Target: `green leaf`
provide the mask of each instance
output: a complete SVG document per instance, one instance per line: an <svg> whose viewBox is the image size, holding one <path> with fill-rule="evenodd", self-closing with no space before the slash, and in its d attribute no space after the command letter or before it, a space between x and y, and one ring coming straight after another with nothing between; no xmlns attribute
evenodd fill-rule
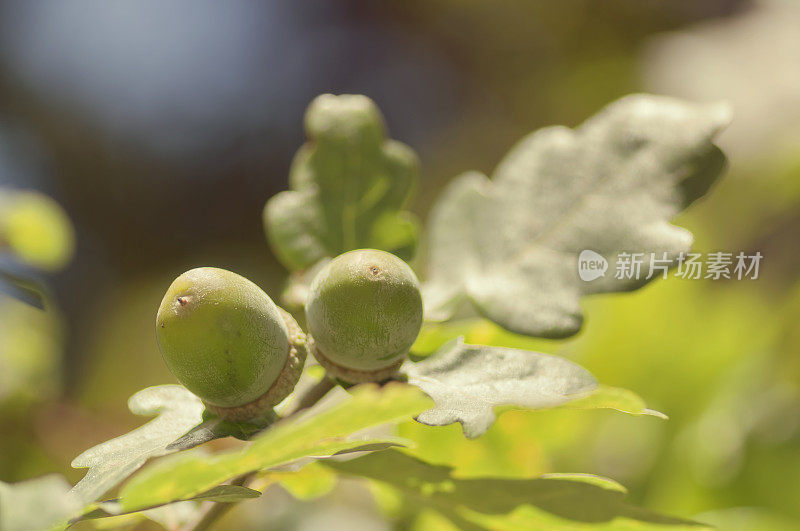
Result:
<svg viewBox="0 0 800 531"><path fill-rule="evenodd" d="M64 478L58 475L48 475L14 484L0 482L0 528L4 531L35 531L48 529L66 520L80 510L80 501L70 493L70 485Z"/></svg>
<svg viewBox="0 0 800 531"><path fill-rule="evenodd" d="M204 407L200 399L181 386L173 385L165 385L143 389L129 399L128 406L132 413L145 416L158 415L154 420L129 433L98 445L86 451L72 461L73 468L89 467L88 471L82 480L72 490L84 504L89 504L117 485L140 467L150 458L168 454L188 446L168 448L171 443L202 422Z"/></svg>
<svg viewBox="0 0 800 531"><path fill-rule="evenodd" d="M477 478L463 479L453 476L451 468L431 465L397 451L388 450L345 462L329 461L324 464L342 474L368 478L397 489L420 510L432 509L446 516L461 529L659 529L666 526L676 529L692 529L705 528L703 524L656 514L624 503L625 490L621 485L609 479L584 474L552 474L530 479Z"/></svg>
<svg viewBox="0 0 800 531"><path fill-rule="evenodd" d="M121 503L124 510L131 511L189 498L231 479L253 471L262 470L310 457L327 457L343 451L368 448L371 444L389 443L400 444L398 438L359 436L356 432L379 425L407 420L432 406L431 400L414 387L398 383L391 383L382 388L372 385L357 386L346 400L333 406L320 404L296 416L277 423L268 430L254 438L251 446L241 451L220 454L210 457L192 457L172 463L157 463L132 478L121 491Z"/></svg>
<svg viewBox="0 0 800 531"><path fill-rule="evenodd" d="M603 385L601 384L597 389L588 396L580 399L569 402L558 407L561 409L613 409L625 413L633 415L647 415L656 417L665 420L669 419L664 413L646 407L644 400L635 393L627 389Z"/></svg>
<svg viewBox="0 0 800 531"><path fill-rule="evenodd" d="M403 210L417 179L418 161L412 150L403 144L387 139L383 119L376 105L364 95L318 96L310 105L304 118L308 141L298 152L290 170L290 191L279 193L267 202L263 215L266 232L275 254L290 271L306 269L326 257L334 257L346 251L361 248L374 248L389 251L407 260L413 256L417 241L418 223L408 211Z"/></svg>
<svg viewBox="0 0 800 531"><path fill-rule="evenodd" d="M445 345L433 355L419 362L407 362L401 370L408 378L408 382L419 387L434 399L436 406L418 416L417 420L424 424L438 426L461 422L465 436L472 439L485 433L496 419L494 408L502 406L533 409L545 409L557 407L570 407L580 409L611 408L634 414L664 415L645 408L642 400L630 391L601 386L587 370L564 358L525 350L479 345L467 345L460 338Z"/></svg>
<svg viewBox="0 0 800 531"><path fill-rule="evenodd" d="M588 294L633 290L648 282L650 252L674 264L680 253L689 251L693 237L688 231L670 224L669 220L708 190L725 166L725 156L711 140L731 119L727 105L698 105L658 96L632 95L615 102L575 130L549 126L526 137L513 148L497 168L491 181L475 171L454 179L433 209L430 218L430 261L425 296L428 319L447 320L467 301L481 314L509 330L527 335L564 338L577 332L583 323L579 299ZM577 274L578 257L582 250L592 250L609 260L605 275L591 281L582 281ZM618 253L646 253L639 279L616 279Z"/></svg>

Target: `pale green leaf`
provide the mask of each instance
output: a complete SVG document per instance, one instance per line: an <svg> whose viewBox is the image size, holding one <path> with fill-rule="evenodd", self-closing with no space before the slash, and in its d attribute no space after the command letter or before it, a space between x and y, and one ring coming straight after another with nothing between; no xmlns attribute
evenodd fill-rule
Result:
<svg viewBox="0 0 800 531"><path fill-rule="evenodd" d="M128 404L130 410L137 415L159 415L154 420L129 433L98 445L86 451L72 461L73 468L89 467L85 476L73 489L74 494L78 496L84 504L89 504L117 485L140 467L150 458L162 456L182 448L168 448L171 443L202 422L204 407L200 399L181 386L173 385L166 385L143 389L131 397Z"/></svg>
<svg viewBox="0 0 800 531"><path fill-rule="evenodd" d="M254 471L267 469L309 457L326 457L340 452L382 443L401 444L395 437L370 437L356 433L374 426L404 421L431 407L431 400L414 387L397 383L393 383L380 388L371 385L359 386L342 402L332 406L321 404L301 414L279 422L253 439L252 445L241 451L220 454L210 457L192 457L171 463L156 463L133 478L123 488L120 501L124 510L130 511L190 498L235 477Z"/></svg>
<svg viewBox="0 0 800 531"><path fill-rule="evenodd" d="M514 406L535 409L550 408L587 396L597 388L597 381L587 370L564 358L523 350L477 345L468 345L459 339L445 345L433 355L417 363L407 362L401 371L407 375L409 383L416 385L433 398L436 406L416 417L419 422L430 425L445 425L460 422L467 437L476 437L484 433L496 420L494 408L500 406Z"/></svg>
<svg viewBox="0 0 800 531"><path fill-rule="evenodd" d="M598 385L594 377L584 368L564 358L525 350L481 345L469 345L458 339L448 343L431 356L418 362L407 362L400 371L408 377L408 382L419 387L432 397L437 406L417 416L417 420L424 424L438 426L460 422L466 436L470 438L478 437L487 431L496 419L496 408L548 409L558 407L576 409L609 408L636 415L648 414L665 418L663 414L646 408L641 398L629 390Z"/></svg>
<svg viewBox="0 0 800 531"><path fill-rule="evenodd" d="M511 331L533 336L566 337L578 331L583 321L579 301L583 295L635 289L649 281L650 253L673 264L681 252L689 251L693 235L668 221L706 192L725 166L725 156L711 141L730 119L728 106L691 104L664 97L634 94L612 104L578 128L550 127L533 133L518 143L498 166L491 181L480 173L466 173L451 183L433 209L430 218L430 260L425 295L427 318L445 321L468 301L473 309ZM578 257L582 250L592 250L608 260L608 269L597 280L585 281L578 278ZM639 278L615 279L618 253L645 253Z"/></svg>
<svg viewBox="0 0 800 531"><path fill-rule="evenodd" d="M267 202L263 215L266 232L275 254L290 271L298 271L310 267L325 257L334 257L346 251L361 248L376 248L391 252L408 260L416 248L418 224L414 217L403 209L417 179L418 161L411 148L392 140L387 140L383 118L374 103L364 95L318 96L310 105L304 118L308 141L298 152L290 170L290 191L279 193Z"/></svg>

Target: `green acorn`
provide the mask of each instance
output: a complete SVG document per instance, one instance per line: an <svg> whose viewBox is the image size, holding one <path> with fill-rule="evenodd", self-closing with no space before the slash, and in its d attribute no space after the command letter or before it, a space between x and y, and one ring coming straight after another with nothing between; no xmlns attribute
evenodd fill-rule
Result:
<svg viewBox="0 0 800 531"><path fill-rule="evenodd" d="M234 421L245 421L265 414L292 392L300 376L307 353L304 334L290 315L281 309L256 285L244 277L223 269L204 267L190 270L177 277L165 294L157 314L156 325L158 343L167 366L184 386L202 399L208 409L222 417Z"/></svg>
<svg viewBox="0 0 800 531"><path fill-rule="evenodd" d="M419 283L411 268L399 258L384 251L365 249L348 252L334 259L318 273L310 286L305 308L310 335L313 339L312 352L321 365L333 376L350 383L386 380L393 375L403 362L421 327L423 315L423 309Z"/></svg>

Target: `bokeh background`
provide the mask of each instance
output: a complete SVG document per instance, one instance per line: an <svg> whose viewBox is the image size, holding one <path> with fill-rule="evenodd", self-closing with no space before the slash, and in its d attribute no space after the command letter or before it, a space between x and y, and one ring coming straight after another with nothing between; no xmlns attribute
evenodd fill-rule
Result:
<svg viewBox="0 0 800 531"><path fill-rule="evenodd" d="M512 144L529 131L549 124L577 125L604 105L627 93L645 91L702 101L729 100L736 120L719 140L730 159L730 170L704 201L695 204L677 220L696 234L698 251L761 252L764 257L758 281L660 280L633 294L603 296L586 300L587 327L568 341L536 341L507 334L484 322L458 324L469 340L561 353L588 367L603 383L630 388L670 416L669 422L602 411L510 412L478 441L463 441L457 429L404 425L400 432L425 441L415 452L434 462L455 466L458 474L517 477L553 471L599 473L627 485L633 502L675 515L696 516L729 529L800 529L800 244L800 3L792 0L563 0L414 0L405 2L190 0L51 1L0 0L0 189L36 189L58 200L74 225L74 256L67 266L44 277L52 294L45 312L0 294L0 481L16 481L55 471L76 482L84 472L68 466L82 450L140 424L126 409L126 398L142 387L174 381L159 357L153 324L159 301L173 277L194 266L213 265L243 273L277 297L286 276L266 245L259 214L267 198L286 187L288 164L303 140L302 117L306 106L317 93L365 93L384 111L391 135L418 150L423 173L412 209L424 218L438 192L454 175L473 168L489 173ZM244 503L221 522L231 528L336 529L439 528L436 517L397 511L387 517L361 488L350 484L316 501L300 501L275 487L262 501Z"/></svg>

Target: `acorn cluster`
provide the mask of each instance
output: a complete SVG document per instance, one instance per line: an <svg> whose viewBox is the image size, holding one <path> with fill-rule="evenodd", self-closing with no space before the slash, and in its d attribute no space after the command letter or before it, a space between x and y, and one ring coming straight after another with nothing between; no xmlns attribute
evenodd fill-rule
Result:
<svg viewBox="0 0 800 531"><path fill-rule="evenodd" d="M331 377L345 383L379 382L390 378L397 372L419 332L422 322L422 302L418 280L407 264L390 253L376 250L355 250L333 259L319 272L310 285L305 311L310 337L306 336L291 315L278 307L266 293L248 279L226 270L210 267L193 269L182 274L172 283L161 302L156 321L158 343L167 366L185 387L202 399L207 409L221 417L235 421L245 421L263 416L291 393L299 379L309 350Z"/></svg>

